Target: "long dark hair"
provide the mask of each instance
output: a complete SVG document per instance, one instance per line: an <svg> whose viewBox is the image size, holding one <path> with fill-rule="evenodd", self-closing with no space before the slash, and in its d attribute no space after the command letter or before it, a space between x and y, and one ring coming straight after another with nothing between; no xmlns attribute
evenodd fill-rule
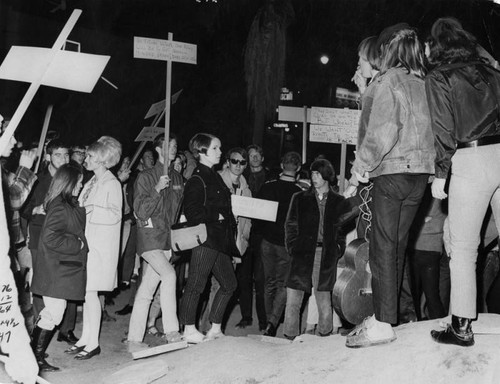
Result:
<svg viewBox="0 0 500 384"><path fill-rule="evenodd" d="M44 209L47 209L47 207L56 197L61 196L63 200L73 206L76 206L76 200L73 195L73 191L81 177L83 177L82 167L78 163L71 162L63 165L57 170L53 177L47 194L44 201Z"/></svg>
<svg viewBox="0 0 500 384"><path fill-rule="evenodd" d="M457 19L450 17L437 19L431 29L431 38L429 42L430 53L429 60L432 64L443 64L457 62L465 62L479 59L477 51L477 40L472 34L463 29L462 25Z"/></svg>

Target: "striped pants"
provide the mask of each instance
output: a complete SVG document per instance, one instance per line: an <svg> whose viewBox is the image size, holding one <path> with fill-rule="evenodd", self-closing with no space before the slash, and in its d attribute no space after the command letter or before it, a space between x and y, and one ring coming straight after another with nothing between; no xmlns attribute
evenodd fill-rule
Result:
<svg viewBox="0 0 500 384"><path fill-rule="evenodd" d="M237 286L237 282L230 256L215 250L203 246L199 246L193 249L191 259L189 266L189 274L180 305L179 318L180 323L184 325L194 325L196 320L196 315L199 299L204 290L211 272L220 285L213 302L209 317L209 322L219 324L221 323L227 306Z"/></svg>

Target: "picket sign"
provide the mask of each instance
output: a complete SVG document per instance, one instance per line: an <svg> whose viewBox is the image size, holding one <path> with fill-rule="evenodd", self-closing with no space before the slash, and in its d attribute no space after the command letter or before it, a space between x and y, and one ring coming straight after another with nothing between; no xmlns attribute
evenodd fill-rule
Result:
<svg viewBox="0 0 500 384"><path fill-rule="evenodd" d="M134 37L134 58L140 58L145 59L167 61L166 76L165 120L165 143L169 143L170 127L171 88L172 66L172 62L180 62L192 64L196 64L197 49L196 45L181 42L173 41L173 34L168 32L168 40L140 37ZM168 174L169 161L168 160L168 145L164 145L164 167L163 171L164 175Z"/></svg>

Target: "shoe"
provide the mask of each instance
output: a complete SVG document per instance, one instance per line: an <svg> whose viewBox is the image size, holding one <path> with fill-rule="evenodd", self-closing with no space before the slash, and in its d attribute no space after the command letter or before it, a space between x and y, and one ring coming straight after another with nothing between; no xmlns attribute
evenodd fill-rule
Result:
<svg viewBox="0 0 500 384"><path fill-rule="evenodd" d="M205 337L205 340L203 341L210 341L218 339L225 337L225 336L222 331L215 331L209 330L211 331L208 331Z"/></svg>
<svg viewBox="0 0 500 384"><path fill-rule="evenodd" d="M205 335L204 335L200 332L196 330L197 331L195 331L188 333L184 332L183 337L186 342L190 344L198 344L204 341L205 339Z"/></svg>
<svg viewBox="0 0 500 384"><path fill-rule="evenodd" d="M127 349L129 353L133 353L141 351L149 348L150 346L151 345L138 341L132 341L125 338L121 340L122 343L127 345Z"/></svg>
<svg viewBox="0 0 500 384"><path fill-rule="evenodd" d="M64 353L69 354L77 354L82 351L84 350L85 346L79 346L73 345L73 346L65 350Z"/></svg>
<svg viewBox="0 0 500 384"><path fill-rule="evenodd" d="M60 368L50 365L45 359L45 352L49 344L53 334L53 330L48 330L35 326L32 335L33 338L31 344L40 372L50 372L59 371Z"/></svg>
<svg viewBox="0 0 500 384"><path fill-rule="evenodd" d="M366 324L363 326L358 326L353 329L347 336L346 341L346 346L350 348L361 348L385 344L395 341L397 337L395 333L391 328L389 332L379 337L371 337L368 334L368 330L370 327L377 326L365 320L362 324Z"/></svg>
<svg viewBox="0 0 500 384"><path fill-rule="evenodd" d="M471 326L472 319L464 318L459 317L452 315L452 323L443 331L431 331L431 335L434 340L439 343L456 345L460 346L465 347L473 346L475 342L474 337Z"/></svg>
<svg viewBox="0 0 500 384"><path fill-rule="evenodd" d="M63 341L71 345L72 345L78 342L79 339L74 335L73 330L72 332L71 330L66 333L59 331L57 339L58 342L63 342Z"/></svg>
<svg viewBox="0 0 500 384"><path fill-rule="evenodd" d="M133 309L133 306L128 304L121 309L116 311L115 310L115 314L120 315L126 315L131 313Z"/></svg>
<svg viewBox="0 0 500 384"><path fill-rule="evenodd" d="M235 328L239 329L243 329L247 327L252 326L253 321L251 320L253 319L242 319L240 322L235 325Z"/></svg>
<svg viewBox="0 0 500 384"><path fill-rule="evenodd" d="M276 328L272 323L268 323L268 324L264 332L263 336L275 337L277 332Z"/></svg>
<svg viewBox="0 0 500 384"><path fill-rule="evenodd" d="M77 360L86 360L90 359L95 356L100 354L101 352L100 346L97 346L96 348L91 351L87 351L84 349L76 355L75 356L74 358Z"/></svg>
<svg viewBox="0 0 500 384"><path fill-rule="evenodd" d="M105 322L116 322L116 318L115 318L108 314L107 310L104 310L102 314L102 321Z"/></svg>

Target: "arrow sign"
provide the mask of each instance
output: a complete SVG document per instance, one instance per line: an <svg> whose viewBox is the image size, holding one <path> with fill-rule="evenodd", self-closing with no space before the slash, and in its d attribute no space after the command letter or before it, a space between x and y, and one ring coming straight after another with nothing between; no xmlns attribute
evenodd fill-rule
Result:
<svg viewBox="0 0 500 384"><path fill-rule="evenodd" d="M156 103L152 104L146 115L143 119L147 119L160 113L165 110L166 103L165 99ZM178 99L183 90L182 88L181 90L177 92L173 95L171 97L171 105L174 105Z"/></svg>

